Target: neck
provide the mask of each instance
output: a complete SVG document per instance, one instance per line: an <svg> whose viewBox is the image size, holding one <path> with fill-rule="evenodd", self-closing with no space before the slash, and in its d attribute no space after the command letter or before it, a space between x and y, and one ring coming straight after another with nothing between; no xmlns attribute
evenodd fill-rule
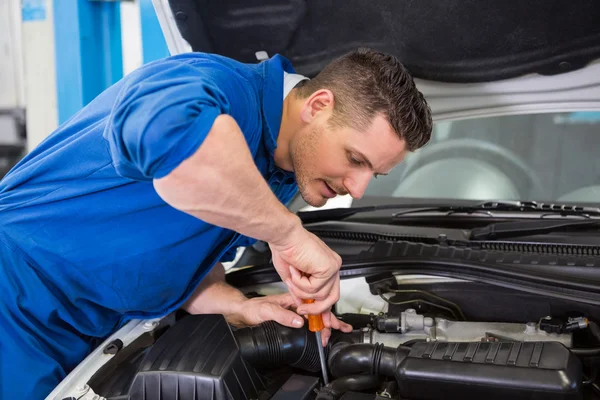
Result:
<svg viewBox="0 0 600 400"><path fill-rule="evenodd" d="M290 143L300 123L299 117L298 100L296 100L295 89L293 89L284 100L281 124L277 140L277 148L275 149L274 158L275 164L281 169L289 171L293 171L293 165L290 152Z"/></svg>

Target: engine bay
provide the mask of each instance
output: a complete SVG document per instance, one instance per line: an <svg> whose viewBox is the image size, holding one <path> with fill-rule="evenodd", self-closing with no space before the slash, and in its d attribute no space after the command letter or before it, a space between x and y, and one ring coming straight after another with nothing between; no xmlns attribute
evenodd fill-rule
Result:
<svg viewBox="0 0 600 400"><path fill-rule="evenodd" d="M574 304L467 282L404 286L382 285L387 280L379 278L369 280L370 295L355 292L356 298L372 297L383 300L387 308L378 312L363 307L352 312L336 312L337 317L354 326L351 333L334 331L325 350L329 384L323 384L315 336L306 328L292 329L271 321L253 327L233 328L221 315L191 315L181 312L164 319L151 331L116 352L115 356L87 382L94 393L107 400L142 399L393 399L416 400L457 399L597 399L600 389L595 382L600 354L600 334L593 311L585 304ZM338 310L350 311L341 304ZM250 291L247 296L261 296Z"/></svg>

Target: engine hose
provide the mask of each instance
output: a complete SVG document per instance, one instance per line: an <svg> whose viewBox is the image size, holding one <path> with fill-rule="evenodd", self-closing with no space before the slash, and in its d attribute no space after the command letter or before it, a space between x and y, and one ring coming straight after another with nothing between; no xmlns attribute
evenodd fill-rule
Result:
<svg viewBox="0 0 600 400"><path fill-rule="evenodd" d="M288 365L303 369L308 371L315 372L320 370L320 364L315 335L306 328L298 329L289 328L272 321L268 321L257 326L239 329L233 332L239 347L243 359L258 368L263 367L275 368Z"/></svg>
<svg viewBox="0 0 600 400"><path fill-rule="evenodd" d="M257 326L239 329L233 332L241 352L241 357L255 367L262 367L275 368L287 365L313 372L321 370L315 334L308 330L307 324L301 328L290 328L269 320ZM360 331L356 330L350 333L334 331L325 350L326 355L331 346L338 342L344 342L353 343L360 340Z"/></svg>
<svg viewBox="0 0 600 400"><path fill-rule="evenodd" d="M594 322L592 321L588 321L588 327L593 336L600 342L600 329L598 325Z"/></svg>
<svg viewBox="0 0 600 400"><path fill-rule="evenodd" d="M377 376L381 375L391 377L395 376L397 367L406 357L410 351L410 348L401 346L397 348L386 347L382 344L352 344L345 342L340 342L332 346L328 359L328 364L331 374L335 377L364 373Z"/></svg>
<svg viewBox="0 0 600 400"><path fill-rule="evenodd" d="M361 391L374 388L378 386L380 382L380 377L373 375L351 375L338 378L321 389L317 395L315 400L335 400L341 398L347 391Z"/></svg>
<svg viewBox="0 0 600 400"><path fill-rule="evenodd" d="M596 347L597 348L574 348L568 349L575 355L585 357L589 357L600 356L600 348Z"/></svg>

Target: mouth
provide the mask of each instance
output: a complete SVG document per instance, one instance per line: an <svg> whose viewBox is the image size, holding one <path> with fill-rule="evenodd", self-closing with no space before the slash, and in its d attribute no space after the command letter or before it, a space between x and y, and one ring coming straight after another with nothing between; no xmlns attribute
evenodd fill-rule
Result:
<svg viewBox="0 0 600 400"><path fill-rule="evenodd" d="M321 182L323 182L324 190L325 188L323 195L328 198L332 198L337 196L337 192L333 189L324 181Z"/></svg>

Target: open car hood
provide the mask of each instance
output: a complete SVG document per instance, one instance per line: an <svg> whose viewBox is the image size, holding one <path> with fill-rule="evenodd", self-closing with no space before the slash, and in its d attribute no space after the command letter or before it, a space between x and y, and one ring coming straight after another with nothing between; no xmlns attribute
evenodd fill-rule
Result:
<svg viewBox="0 0 600 400"><path fill-rule="evenodd" d="M481 0L452 0L443 2L385 1L372 2L355 0L316 2L297 0L244 1L218 0L152 0L171 54L195 51L216 53L252 64L277 53L289 58L298 73L311 77L316 75L329 61L361 45L397 55L413 74L420 89L428 99L436 121L442 120L517 113L600 110L600 2L593 0L533 0L529 2Z"/></svg>

